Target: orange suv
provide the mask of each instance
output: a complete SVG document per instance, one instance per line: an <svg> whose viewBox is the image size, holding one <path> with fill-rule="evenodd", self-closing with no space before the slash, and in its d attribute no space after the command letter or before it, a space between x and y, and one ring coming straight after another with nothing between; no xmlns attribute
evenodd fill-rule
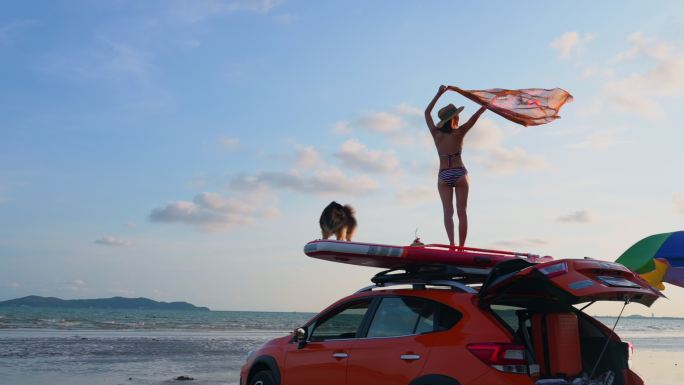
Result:
<svg viewBox="0 0 684 385"><path fill-rule="evenodd" d="M533 265L522 260L514 260L500 263L485 277L465 272L454 267L424 266L382 272L371 280L376 283L336 302L289 335L270 341L249 356L241 372L240 385L564 385L640 385L644 383L628 366L629 348L612 330L573 305L606 301L636 302L650 306L661 294L621 264L586 259L582 260L561 260Z"/></svg>

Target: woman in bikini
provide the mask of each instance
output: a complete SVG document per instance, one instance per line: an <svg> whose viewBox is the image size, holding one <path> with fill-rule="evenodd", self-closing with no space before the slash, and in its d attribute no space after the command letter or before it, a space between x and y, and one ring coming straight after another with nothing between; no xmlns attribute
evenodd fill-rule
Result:
<svg viewBox="0 0 684 385"><path fill-rule="evenodd" d="M437 93L427 107L425 111L425 119L431 133L439 156L440 166L437 185L442 203L444 216L444 224L451 246L455 246L454 237L454 223L453 219L454 209L453 200L455 191L456 205L456 211L459 222L459 247L463 247L466 239L468 225L466 212L469 187L467 172L461 157L464 137L477 121L486 108L482 107L464 124L459 126L459 114L464 107L456 108L452 103L438 110L439 123L435 124L431 114L436 102L449 88L441 84Z"/></svg>

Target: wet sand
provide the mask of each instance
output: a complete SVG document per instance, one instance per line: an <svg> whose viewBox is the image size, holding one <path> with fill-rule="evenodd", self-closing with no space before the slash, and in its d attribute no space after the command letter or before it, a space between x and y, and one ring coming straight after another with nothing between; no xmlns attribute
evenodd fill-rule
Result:
<svg viewBox="0 0 684 385"><path fill-rule="evenodd" d="M79 331L49 331L0 331L0 384L23 385L67 384L74 385L162 385L179 384L202 385L237 385L240 368L244 361L247 351L255 349L266 341L286 333L281 331L180 332L176 331L163 332ZM632 369L638 373L646 385L684 385L684 335L678 331L649 330L625 332L624 340L633 342L635 349L631 364ZM172 381L181 374L193 377L195 381Z"/></svg>
<svg viewBox="0 0 684 385"><path fill-rule="evenodd" d="M644 381L645 385L684 385L684 347L679 351L662 351L639 349L638 346L636 352L633 357L631 365L632 369L639 374Z"/></svg>

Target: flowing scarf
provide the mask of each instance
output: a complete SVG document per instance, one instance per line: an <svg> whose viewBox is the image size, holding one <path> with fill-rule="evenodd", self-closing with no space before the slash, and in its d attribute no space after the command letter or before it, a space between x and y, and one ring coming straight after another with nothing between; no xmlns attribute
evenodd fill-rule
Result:
<svg viewBox="0 0 684 385"><path fill-rule="evenodd" d="M481 105L507 119L524 126L533 126L548 123L560 118L558 114L561 107L567 102L571 102L573 98L568 92L560 88L548 89L533 88L512 90L504 89L470 90L463 90L457 87L449 87L467 98Z"/></svg>

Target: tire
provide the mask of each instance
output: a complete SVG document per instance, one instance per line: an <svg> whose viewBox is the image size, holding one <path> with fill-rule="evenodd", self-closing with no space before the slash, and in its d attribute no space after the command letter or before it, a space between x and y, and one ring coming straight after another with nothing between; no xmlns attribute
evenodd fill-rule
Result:
<svg viewBox="0 0 684 385"><path fill-rule="evenodd" d="M256 373L249 383L249 385L276 385L276 384L275 380L271 371L261 371L257 373Z"/></svg>

